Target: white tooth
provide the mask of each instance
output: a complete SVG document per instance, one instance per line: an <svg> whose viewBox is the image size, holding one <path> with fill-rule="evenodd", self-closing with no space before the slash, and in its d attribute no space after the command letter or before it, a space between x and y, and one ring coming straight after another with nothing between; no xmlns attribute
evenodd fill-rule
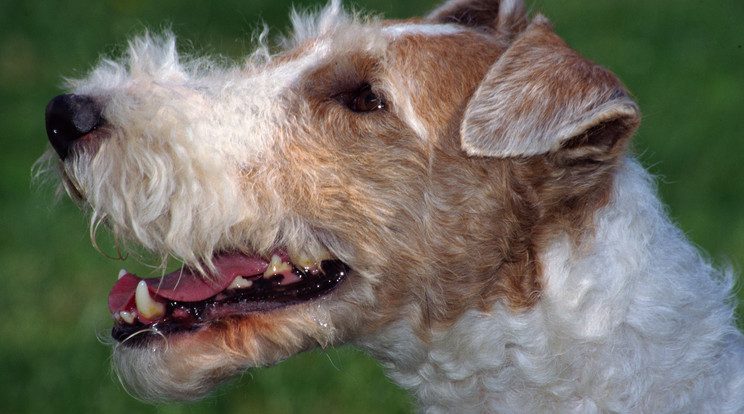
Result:
<svg viewBox="0 0 744 414"><path fill-rule="evenodd" d="M228 290L231 289L241 289L248 288L252 287L253 283L253 281L248 280L241 276L237 276L231 283L227 288Z"/></svg>
<svg viewBox="0 0 744 414"><path fill-rule="evenodd" d="M135 294L135 301L138 313L148 319L154 320L159 318L165 314L165 305L152 299L149 293L149 290L145 280L141 280L137 286Z"/></svg>
<svg viewBox="0 0 744 414"><path fill-rule="evenodd" d="M118 279L120 279L125 275L128 273L126 269L121 269L118 275Z"/></svg>
<svg viewBox="0 0 744 414"><path fill-rule="evenodd" d="M329 251L325 248L321 246L317 249L316 253L317 255L318 261L326 260L331 258L331 255Z"/></svg>
<svg viewBox="0 0 744 414"><path fill-rule="evenodd" d="M308 268L312 267L315 263L309 256L305 251L300 251L296 256L292 256L291 259L292 263L297 267Z"/></svg>
<svg viewBox="0 0 744 414"><path fill-rule="evenodd" d="M287 263L282 261L281 257L277 255L272 255L271 260L267 269L262 276L269 277L276 274L286 271L291 270L291 265Z"/></svg>
<svg viewBox="0 0 744 414"><path fill-rule="evenodd" d="M119 318L128 324L130 325L134 324L135 320L135 314L131 312L126 311L122 311L118 314Z"/></svg>
<svg viewBox="0 0 744 414"><path fill-rule="evenodd" d="M311 268L318 267L321 261L331 258L330 252L323 248L318 248L315 255L311 256L308 252L304 250L300 250L299 252L294 251L290 251L289 255L291 261L295 266L306 269L306 270Z"/></svg>

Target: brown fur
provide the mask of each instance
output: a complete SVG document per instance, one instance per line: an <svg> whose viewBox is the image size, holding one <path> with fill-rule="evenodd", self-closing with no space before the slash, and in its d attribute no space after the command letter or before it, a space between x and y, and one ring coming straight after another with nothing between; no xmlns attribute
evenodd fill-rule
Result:
<svg viewBox="0 0 744 414"><path fill-rule="evenodd" d="M606 202L614 163L625 147L596 138L604 135L590 131L551 154L514 159L470 158L460 150L459 127L468 99L504 48L498 36L489 41L480 33L467 33L434 39L413 35L391 43L384 58L361 54L340 57L308 76L291 107L301 110L296 118L304 121L290 132L279 151L283 178L277 186L286 190L287 204L300 218L315 220L326 235L345 242L350 266L362 273L391 275L375 287L374 312L360 309L362 324L370 333L405 314L411 315L420 335L431 329L445 329L469 309L488 310L496 300L503 300L516 311L531 306L540 297L540 270L535 255L550 236L559 231L585 229L592 212ZM413 105L434 139L425 142L390 111L350 118L341 107L328 105L327 98L355 87L362 81L385 85L378 93L384 96L390 80L404 82L392 86L413 91ZM613 140L627 138L635 124L607 127ZM532 83L547 75L534 73ZM585 76L586 82L595 82L590 73ZM418 59L421 54L440 59ZM464 53L447 53L455 49Z"/></svg>
<svg viewBox="0 0 744 414"><path fill-rule="evenodd" d="M615 170L639 121L638 111L615 76L581 57L554 34L548 22L539 15L529 23L522 4L510 2L506 14L495 1L452 1L425 20L409 20L409 24L459 23L464 26L426 26L422 31L406 26L397 34L393 22L374 23L348 32L324 32L319 39L297 39L298 45L270 62L267 71L287 66L299 72L269 103L281 114L259 119L269 124L253 128L271 136L259 141L261 155L220 171L202 171L194 177L208 183L238 184L246 206L227 205L243 215L216 244L216 252L243 250L252 254L267 254L279 245L291 252L322 245L351 269L346 280L328 295L294 306L221 318L194 332L174 334L165 342L154 336L133 346L124 341L116 355L123 378L144 395L191 398L247 366L272 364L303 350L376 337L402 319L417 337L403 337L425 343L463 318L467 311L489 312L500 303L516 316L534 309L545 289L538 255L556 238L568 235L576 248L592 230L593 213L608 202ZM378 111L358 112L343 104L348 96L367 86L381 102ZM139 371L155 364L161 370L151 375ZM309 65L291 65L308 57L320 60ZM84 200L86 189L68 186ZM157 216L171 226L166 217L179 206ZM182 392L185 383L199 390ZM123 146L132 137L117 137ZM147 354L147 346L162 352ZM324 53L314 51L319 42ZM148 128L161 128L156 121Z"/></svg>

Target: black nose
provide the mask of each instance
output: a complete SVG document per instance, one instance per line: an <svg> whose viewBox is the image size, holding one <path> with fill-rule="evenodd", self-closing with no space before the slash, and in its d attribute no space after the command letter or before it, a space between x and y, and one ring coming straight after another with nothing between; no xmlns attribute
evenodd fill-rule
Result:
<svg viewBox="0 0 744 414"><path fill-rule="evenodd" d="M56 97L50 101L46 108L46 128L48 137L53 147L63 160L68 156L74 143L84 136L102 125L104 121L101 115L101 106L91 98L85 95L65 94Z"/></svg>

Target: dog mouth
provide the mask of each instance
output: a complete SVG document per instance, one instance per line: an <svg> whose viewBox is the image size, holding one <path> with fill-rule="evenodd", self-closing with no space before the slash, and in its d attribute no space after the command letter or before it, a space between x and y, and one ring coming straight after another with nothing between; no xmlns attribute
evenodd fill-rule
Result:
<svg viewBox="0 0 744 414"><path fill-rule="evenodd" d="M117 281L109 294L108 305L115 323L112 332L113 339L123 343L137 342L152 336L192 331L225 319L255 312L266 312L276 309L313 300L329 293L345 280L349 271L348 266L338 259L327 259L314 262L299 260L293 263L284 249L279 248L273 252L270 259L238 253L226 253L215 256L212 269L206 276L194 269L186 266L160 278L141 278L122 270Z"/></svg>

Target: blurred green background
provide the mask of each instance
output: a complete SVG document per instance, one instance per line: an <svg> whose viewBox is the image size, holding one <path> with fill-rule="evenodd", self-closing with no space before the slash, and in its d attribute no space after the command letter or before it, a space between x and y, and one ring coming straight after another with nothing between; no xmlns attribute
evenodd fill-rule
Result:
<svg viewBox="0 0 744 414"><path fill-rule="evenodd" d="M203 413L210 412L325 413L390 413L411 411L411 400L387 380L378 364L354 349L345 348L302 354L272 369L254 369L200 403L156 406L141 404L124 393L109 369L109 349L96 339L110 327L105 298L122 264L103 257L91 245L84 216L67 199L55 204L50 190L31 183L31 165L47 146L43 122L44 106L58 92L62 76L81 77L96 61L100 53L116 54L127 38L148 28L170 27L185 41L186 49L238 57L250 51L249 37L262 19L277 33L286 30L289 1L116 0L0 0L0 140L4 153L0 165L0 413ZM542 10L553 22L558 33L586 56L616 72L634 94L645 115L635 141L635 150L646 165L661 178L661 192L675 221L716 261L741 268L744 258L744 3L740 0L695 1L691 0L542 0L532 4L532 10ZM355 5L392 17L418 16L433 7L431 1L360 0ZM112 241L104 237L98 238L105 252L114 254ZM148 271L128 262L126 267L144 275ZM304 0L293 3L302 9L317 2Z"/></svg>

